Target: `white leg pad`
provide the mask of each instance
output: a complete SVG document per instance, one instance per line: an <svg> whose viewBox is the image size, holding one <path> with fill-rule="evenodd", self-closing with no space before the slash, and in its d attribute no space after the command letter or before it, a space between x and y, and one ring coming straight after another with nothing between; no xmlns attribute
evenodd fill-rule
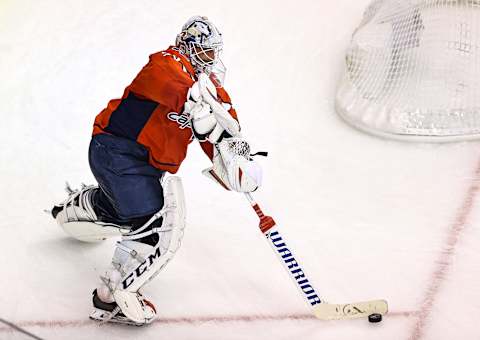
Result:
<svg viewBox="0 0 480 340"><path fill-rule="evenodd" d="M124 227L111 223L107 223L98 221L91 201L93 193L98 189L96 186L84 186L79 190L73 190L68 187L68 198L62 203L58 205L61 209L56 216L56 220L59 226L70 236L78 240L86 242L98 242L106 239L110 237L120 236L130 230Z"/></svg>
<svg viewBox="0 0 480 340"><path fill-rule="evenodd" d="M86 242L97 242L102 241L108 238L121 236L124 233L130 231L127 229L122 229L118 226L110 224L103 224L99 222L81 221L71 221L73 222L59 223L59 224L65 232L65 233L74 238L81 241Z"/></svg>
<svg viewBox="0 0 480 340"><path fill-rule="evenodd" d="M143 305L137 294L139 289L155 277L172 258L181 245L185 227L186 210L182 183L180 177L170 176L164 181L164 207L159 214L164 217L161 227L155 231L159 236L159 241L155 247L136 241L132 235L136 237L142 234L126 234L122 241L118 242L112 261L112 267L108 270L103 278L103 286L98 288L99 297L104 301L114 300L120 308L124 315L136 322L142 322L147 323L150 318L151 309Z"/></svg>
<svg viewBox="0 0 480 340"><path fill-rule="evenodd" d="M144 305L139 298L137 293L134 293L121 290L116 290L113 294L115 301L119 307L127 318L139 324L146 324L151 322L156 316L156 314L154 310L148 306Z"/></svg>
<svg viewBox="0 0 480 340"><path fill-rule="evenodd" d="M183 187L180 177L175 176L171 176L165 179L164 190L164 208L162 208L167 210L163 216L164 220L160 229L159 236L159 241L156 247L151 247L152 251L144 256L144 261L138 265L135 269L123 277L121 284L121 289L136 292L145 284L155 277L172 258L180 247L184 232L185 227L186 211Z"/></svg>

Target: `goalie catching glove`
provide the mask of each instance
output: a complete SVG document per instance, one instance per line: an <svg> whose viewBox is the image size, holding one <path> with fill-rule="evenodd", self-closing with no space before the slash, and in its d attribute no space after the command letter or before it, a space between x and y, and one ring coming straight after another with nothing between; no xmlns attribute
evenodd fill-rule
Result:
<svg viewBox="0 0 480 340"><path fill-rule="evenodd" d="M225 130L231 136L237 137L240 136L240 127L237 121L227 112L231 108L230 104L218 102L216 87L207 75L203 73L198 76L198 81L194 83L188 92L187 96L187 100L184 107L184 112L190 115L192 129L196 138L202 141L207 140L213 143L217 143Z"/></svg>
<svg viewBox="0 0 480 340"><path fill-rule="evenodd" d="M250 157L250 147L247 141L240 138L224 138L222 141L214 145L213 163L213 167L203 170L202 173L206 176L223 186L225 189L240 192L250 192L254 191L261 186L262 180L262 170L259 164Z"/></svg>

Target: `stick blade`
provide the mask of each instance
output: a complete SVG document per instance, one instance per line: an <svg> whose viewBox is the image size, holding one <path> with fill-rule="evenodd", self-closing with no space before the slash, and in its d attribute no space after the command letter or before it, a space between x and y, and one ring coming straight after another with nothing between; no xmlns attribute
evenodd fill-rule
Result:
<svg viewBox="0 0 480 340"><path fill-rule="evenodd" d="M388 304L386 300L372 300L370 301L358 302L347 304L336 304L322 303L314 307L314 313L317 318L323 320L332 320L351 319L367 317L371 314L377 313L383 315L388 312Z"/></svg>

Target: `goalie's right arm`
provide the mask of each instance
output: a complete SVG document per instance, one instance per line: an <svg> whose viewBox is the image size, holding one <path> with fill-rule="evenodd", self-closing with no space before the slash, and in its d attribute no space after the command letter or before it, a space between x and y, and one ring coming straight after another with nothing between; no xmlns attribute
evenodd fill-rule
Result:
<svg viewBox="0 0 480 340"><path fill-rule="evenodd" d="M233 110L230 104L219 101L216 87L206 74L200 74L197 82L193 84L187 95L187 100L184 107L184 112L190 115L191 127L196 138L200 141L208 140L212 143L217 143L225 133L232 137L240 137L240 127L238 121L228 112Z"/></svg>

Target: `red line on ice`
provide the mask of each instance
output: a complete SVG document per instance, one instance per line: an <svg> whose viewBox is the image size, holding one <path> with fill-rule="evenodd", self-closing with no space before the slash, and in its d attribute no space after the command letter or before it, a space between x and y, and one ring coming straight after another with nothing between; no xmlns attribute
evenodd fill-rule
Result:
<svg viewBox="0 0 480 340"><path fill-rule="evenodd" d="M180 317L160 318L154 321L153 324L168 324L172 325L187 324L191 325L210 322L217 323L244 322L267 322L291 320L304 321L317 320L313 314L284 314L282 315L247 315L215 316ZM38 327L41 328L59 328L95 326L99 326L99 323L91 320L85 319L87 320L60 320L42 321L38 320L13 322L16 325L22 328ZM408 311L389 312L389 317L410 317L416 315L417 312ZM7 326L0 326L0 333L9 332L14 332L15 330Z"/></svg>
<svg viewBox="0 0 480 340"><path fill-rule="evenodd" d="M409 340L420 340L424 335L427 322L431 311L442 284L445 280L448 271L460 237L466 226L469 217L473 209L475 199L479 191L480 173L480 161L477 166L473 180L469 187L461 207L456 216L453 224L452 224L447 236L446 243L437 260L435 269L430 278L430 283L419 312Z"/></svg>

